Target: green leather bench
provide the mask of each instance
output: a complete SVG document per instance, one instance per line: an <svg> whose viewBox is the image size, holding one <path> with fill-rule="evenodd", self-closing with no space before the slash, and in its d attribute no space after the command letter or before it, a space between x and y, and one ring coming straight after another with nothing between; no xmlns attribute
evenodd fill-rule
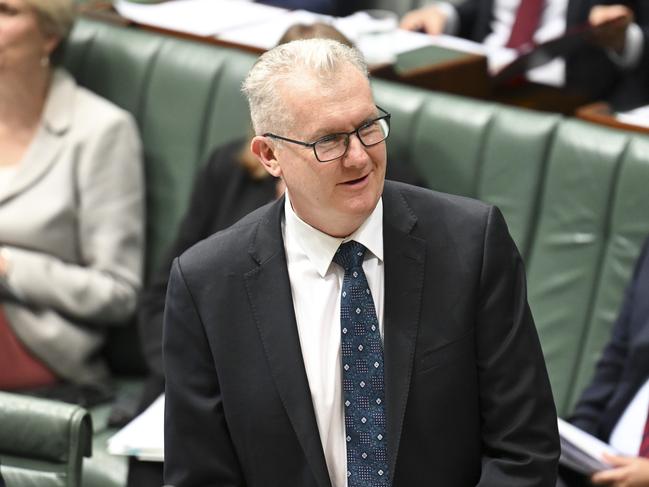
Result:
<svg viewBox="0 0 649 487"><path fill-rule="evenodd" d="M62 487L80 485L83 457L91 455L92 425L90 415L83 408L73 405L0 392L0 454L3 477L8 487Z"/></svg>
<svg viewBox="0 0 649 487"><path fill-rule="evenodd" d="M559 414L568 413L589 377L615 317L625 284L644 237L649 231L649 191L649 137L607 129L571 119L442 94L377 80L373 82L377 103L393 114L388 150L390 164L408 163L416 166L431 188L478 198L500 206L527 265L529 298L542 342ZM194 174L213 147L245 135L249 129L246 102L239 93L239 85L255 59L250 54L86 19L76 25L67 48L65 64L79 82L133 113L139 125L145 152L148 216L147 274L154 270L174 234L187 202ZM106 407L92 411L94 429L92 457L84 459L83 487L123 486L126 474L126 460L106 454L105 441L114 431L106 427ZM113 333L106 351L114 373L133 395L142 375L142 360L136 346L134 326ZM0 462L4 473L8 467L43 469L24 449L19 455L0 441ZM74 421L74 415L51 404L57 421ZM12 418L12 404L0 396L3 415ZM87 449L77 448L77 458L66 457L73 465ZM66 485L80 485L76 476L68 475ZM82 445L87 435L78 434L77 442Z"/></svg>

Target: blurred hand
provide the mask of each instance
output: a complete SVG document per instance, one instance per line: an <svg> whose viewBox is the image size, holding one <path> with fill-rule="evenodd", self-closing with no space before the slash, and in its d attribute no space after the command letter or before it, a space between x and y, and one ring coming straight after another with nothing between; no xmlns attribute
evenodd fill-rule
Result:
<svg viewBox="0 0 649 487"><path fill-rule="evenodd" d="M649 459L637 457L613 456L605 454L604 457L607 462L614 466L614 468L595 473L590 480L597 485L607 485L615 487L649 487Z"/></svg>
<svg viewBox="0 0 649 487"><path fill-rule="evenodd" d="M589 24L596 27L608 21L618 18L619 19L595 33L594 42L601 47L613 49L620 53L622 52L625 46L626 34L626 29L634 20L634 14L629 8L623 5L605 5L592 7L589 16Z"/></svg>
<svg viewBox="0 0 649 487"><path fill-rule="evenodd" d="M430 6L411 11L404 16L401 21L400 26L403 29L413 31L421 31L431 35L437 35L442 33L447 19L442 10L435 6Z"/></svg>

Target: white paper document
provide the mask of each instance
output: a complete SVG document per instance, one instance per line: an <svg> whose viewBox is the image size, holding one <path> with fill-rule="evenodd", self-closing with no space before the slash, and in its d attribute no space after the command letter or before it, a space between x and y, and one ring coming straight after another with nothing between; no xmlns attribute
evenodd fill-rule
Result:
<svg viewBox="0 0 649 487"><path fill-rule="evenodd" d="M649 128L649 105L648 105L630 111L617 113L616 118L621 122L629 124L636 125Z"/></svg>
<svg viewBox="0 0 649 487"><path fill-rule="evenodd" d="M216 35L219 40L266 49L274 47L288 28L296 24L302 24L309 25L320 22L332 25L354 43L363 54L370 65L387 62L393 62L397 54L435 43L435 38L427 35L398 29L395 23L391 23L386 20L376 20L362 11L347 17L338 18L309 12L303 10L289 11L261 22L250 23L244 26L227 30Z"/></svg>
<svg viewBox="0 0 649 487"><path fill-rule="evenodd" d="M117 455L135 456L142 460L151 461L164 461L164 413L165 397L161 395L142 413L130 422L108 440L108 453Z"/></svg>
<svg viewBox="0 0 649 487"><path fill-rule="evenodd" d="M558 425L561 443L561 452L560 463L561 463L578 472L583 474L590 475L597 471L611 468L611 466L603 460L603 454L608 453L614 455L620 454L614 448L571 424L559 418Z"/></svg>
<svg viewBox="0 0 649 487"><path fill-rule="evenodd" d="M314 13L303 10L297 10L295 11L288 11L267 21L250 24L238 28L230 29L216 36L219 40L266 49L270 49L278 44L278 42L288 28L296 24L303 24L310 25L317 22L332 23L333 17Z"/></svg>
<svg viewBox="0 0 649 487"><path fill-rule="evenodd" d="M236 0L172 0L157 4L142 4L132 3L125 0L115 0L114 7L121 16L134 22L145 25L202 36L212 36L236 28L265 21L285 13L286 9L251 2Z"/></svg>

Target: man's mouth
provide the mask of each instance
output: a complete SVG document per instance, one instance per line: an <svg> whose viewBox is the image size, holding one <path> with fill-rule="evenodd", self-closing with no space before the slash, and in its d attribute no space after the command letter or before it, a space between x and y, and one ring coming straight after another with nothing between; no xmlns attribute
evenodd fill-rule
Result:
<svg viewBox="0 0 649 487"><path fill-rule="evenodd" d="M368 175L367 175L362 176L362 177L350 180L343 183L342 184L346 185L351 186L363 183L368 177Z"/></svg>

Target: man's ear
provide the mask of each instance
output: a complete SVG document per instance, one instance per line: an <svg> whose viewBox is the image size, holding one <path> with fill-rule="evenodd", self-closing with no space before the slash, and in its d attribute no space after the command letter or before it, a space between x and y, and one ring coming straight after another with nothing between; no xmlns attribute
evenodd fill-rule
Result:
<svg viewBox="0 0 649 487"><path fill-rule="evenodd" d="M276 147L268 137L260 136L254 136L251 142L251 150L252 152L262 164L268 173L275 177L281 177L282 171L275 154Z"/></svg>

